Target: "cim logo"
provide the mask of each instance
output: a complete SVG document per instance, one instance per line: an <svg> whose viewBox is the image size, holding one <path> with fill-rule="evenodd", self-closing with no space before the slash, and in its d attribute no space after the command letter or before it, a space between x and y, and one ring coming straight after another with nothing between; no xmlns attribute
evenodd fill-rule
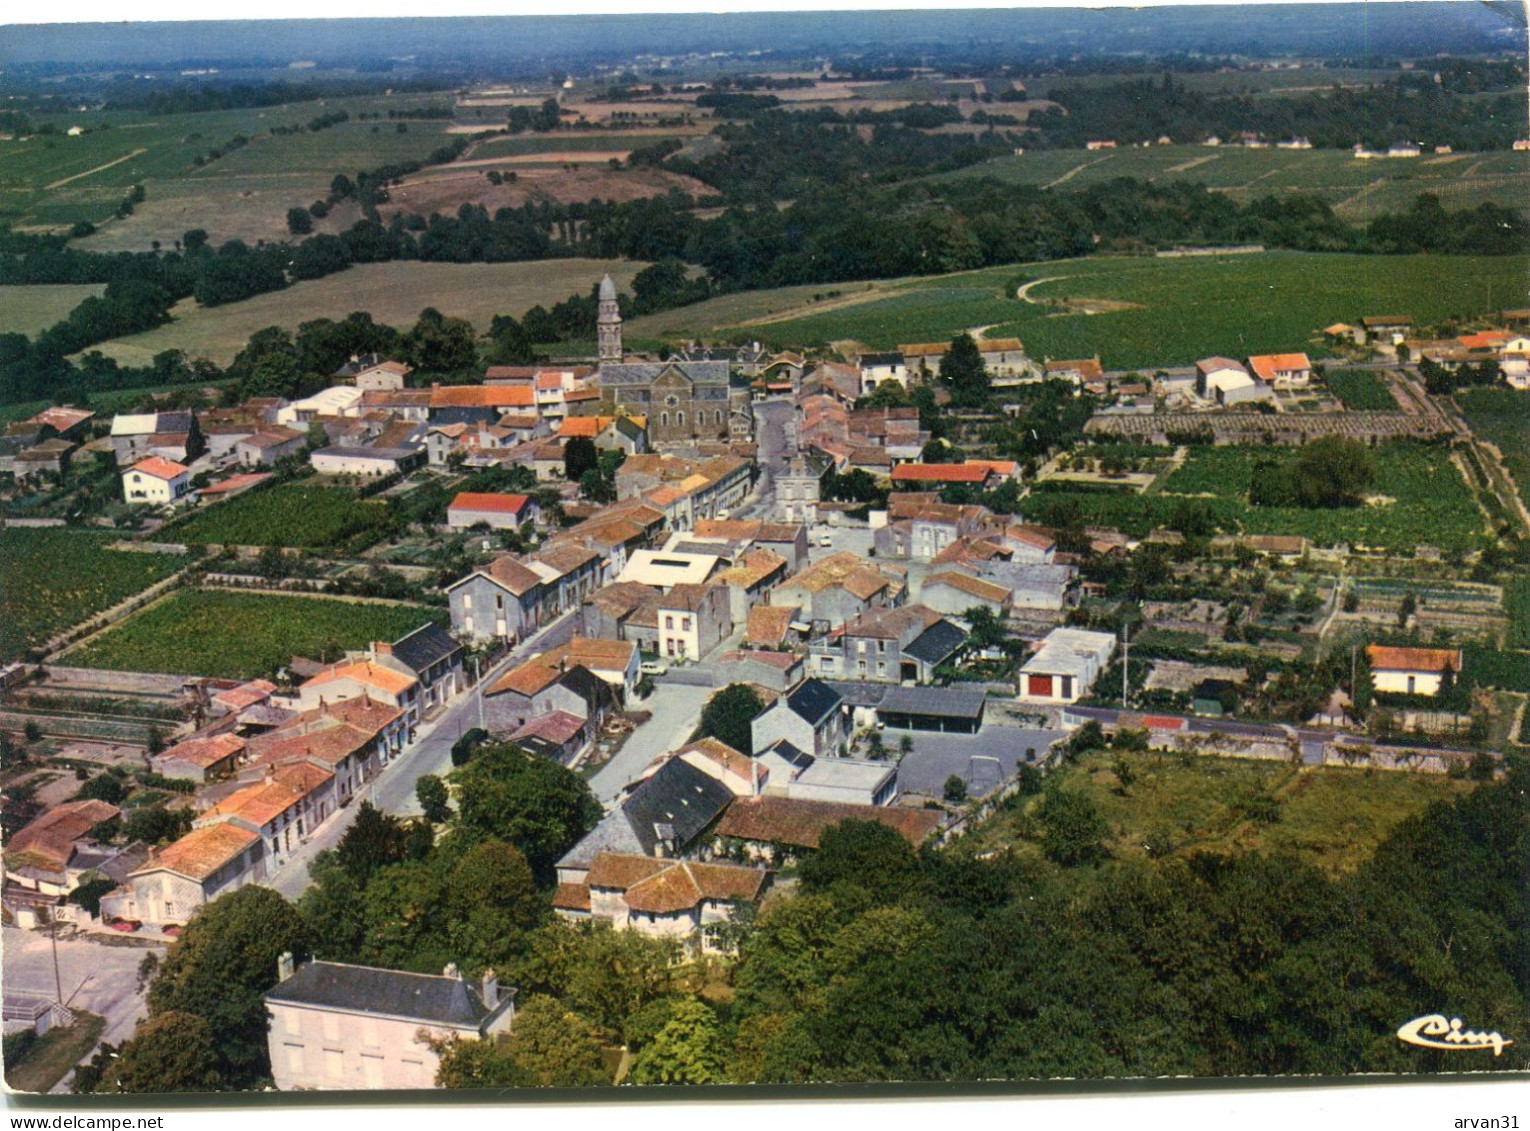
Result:
<svg viewBox="0 0 1530 1131"><path fill-rule="evenodd" d="M1500 1056L1504 1048L1514 1043L1497 1032L1483 1033L1464 1029L1461 1018L1447 1018L1439 1013L1412 1019L1397 1030L1397 1039L1418 1047L1454 1051L1492 1048L1495 1056Z"/></svg>

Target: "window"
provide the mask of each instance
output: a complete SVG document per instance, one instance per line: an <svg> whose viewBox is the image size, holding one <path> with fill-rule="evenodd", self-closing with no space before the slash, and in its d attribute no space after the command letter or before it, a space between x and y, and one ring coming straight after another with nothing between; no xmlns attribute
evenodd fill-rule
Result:
<svg viewBox="0 0 1530 1131"><path fill-rule="evenodd" d="M294 1075L300 1075L304 1072L303 1046L292 1044L284 1044L288 1072Z"/></svg>
<svg viewBox="0 0 1530 1131"><path fill-rule="evenodd" d="M361 1038L363 1046L376 1047L381 1044L376 1018L367 1017L362 1019L361 1028Z"/></svg>
<svg viewBox="0 0 1530 1131"><path fill-rule="evenodd" d="M325 1074L329 1079L338 1080L343 1077L343 1052L338 1049L332 1049L324 1048Z"/></svg>
<svg viewBox="0 0 1530 1131"><path fill-rule="evenodd" d="M504 608L504 599L503 595L496 595L496 612L503 612Z"/></svg>
<svg viewBox="0 0 1530 1131"><path fill-rule="evenodd" d="M327 1013L322 1016L322 1024L323 1038L330 1042L338 1042L340 1038L340 1023L337 1015Z"/></svg>
<svg viewBox="0 0 1530 1131"><path fill-rule="evenodd" d="M715 423L720 424L722 423L722 414L721 410L715 411Z"/></svg>
<svg viewBox="0 0 1530 1131"><path fill-rule="evenodd" d="M666 615L665 620L665 629L671 632L674 628L674 618L670 615Z"/></svg>
<svg viewBox="0 0 1530 1131"><path fill-rule="evenodd" d="M682 623L681 625L682 631L690 631L692 627L692 619L689 615L682 618Z"/></svg>
<svg viewBox="0 0 1530 1131"><path fill-rule="evenodd" d="M372 1089L379 1089L383 1087L383 1057L376 1055L362 1054L361 1063L365 1087Z"/></svg>
<svg viewBox="0 0 1530 1131"><path fill-rule="evenodd" d="M677 426L683 426L685 423L685 414L682 410L676 413L676 420Z"/></svg>
<svg viewBox="0 0 1530 1131"><path fill-rule="evenodd" d="M282 1012L284 1033L289 1036L299 1036L301 1032L301 1017L297 1011L285 1008Z"/></svg>
<svg viewBox="0 0 1530 1131"><path fill-rule="evenodd" d="M885 662L878 661L877 666L877 672L879 676L885 676L887 673L887 666Z"/></svg>
<svg viewBox="0 0 1530 1131"><path fill-rule="evenodd" d="M471 611L473 607L472 593L465 593L463 596L463 609L466 611Z"/></svg>
<svg viewBox="0 0 1530 1131"><path fill-rule="evenodd" d="M666 412L662 412L660 416L661 425L667 427L669 423L669 414Z"/></svg>

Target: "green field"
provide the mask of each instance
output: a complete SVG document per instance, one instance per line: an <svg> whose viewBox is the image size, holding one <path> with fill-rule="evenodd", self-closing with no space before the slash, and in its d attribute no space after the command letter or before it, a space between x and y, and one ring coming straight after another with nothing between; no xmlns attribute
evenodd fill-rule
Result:
<svg viewBox="0 0 1530 1131"><path fill-rule="evenodd" d="M160 115L129 111L82 111L49 118L61 134L0 142L0 220L25 227L69 225L79 220L107 222L130 185L144 182L152 201L158 183L181 178L200 180L252 172L292 174L304 172L347 173L393 160L422 157L440 144L447 122L409 122L407 134L398 134L393 122L349 122L318 132L272 137L270 127L303 124L323 113L344 110L352 114L418 106L431 101L431 95L381 95L242 110ZM250 144L198 169L194 160L239 135L251 138ZM69 138L63 132L78 124L88 132Z"/></svg>
<svg viewBox="0 0 1530 1131"><path fill-rule="evenodd" d="M1462 153L1401 160L1356 160L1349 151L1329 149L1291 150L1171 145L1098 151L1076 150L1035 150L1019 156L1004 156L932 178L936 180L992 179L1011 184L1085 188L1124 176L1159 183L1201 183L1242 203L1263 196L1302 192L1324 199L1343 219L1362 223L1378 212L1405 209L1420 192L1436 193L1448 208L1463 208L1489 201L1512 207L1524 207L1526 174L1530 174L1530 153Z"/></svg>
<svg viewBox="0 0 1530 1131"><path fill-rule="evenodd" d="M104 285L0 285L0 333L17 332L31 336L65 318L85 298L98 296L105 290Z"/></svg>
<svg viewBox="0 0 1530 1131"><path fill-rule="evenodd" d="M1506 645L1513 648L1530 649L1530 575L1516 574L1504 584L1504 607L1510 618L1510 625Z"/></svg>
<svg viewBox="0 0 1530 1131"><path fill-rule="evenodd" d="M298 548L346 547L355 551L380 539L392 526L392 516L384 502L358 500L352 491L339 487L280 486L243 493L227 501L216 502L165 528L164 537L195 544L271 546Z"/></svg>
<svg viewBox="0 0 1530 1131"><path fill-rule="evenodd" d="M378 322L405 328L413 324L424 307L433 306L446 315L467 318L482 332L497 313L519 316L535 305L551 306L575 293L586 292L607 272L624 287L645 263L619 260L554 259L534 262L487 264L458 264L403 262L360 265L321 279L303 282L240 302L204 309L189 299L173 307L171 324L93 347L123 364L146 365L160 351L175 348L226 366L255 331L274 324L295 330L300 323L319 318L342 319L354 311L369 311Z"/></svg>
<svg viewBox="0 0 1530 1131"><path fill-rule="evenodd" d="M1343 370L1329 370L1323 381L1349 410L1396 411L1397 403L1384 383L1372 370Z"/></svg>
<svg viewBox="0 0 1530 1131"><path fill-rule="evenodd" d="M1125 754L1136 776L1123 794L1112 766L1116 755L1103 751L1083 756L1077 764L1057 771L1063 788L1088 794L1112 831L1105 844L1113 856L1123 859L1212 852L1292 852L1333 876L1349 872L1362 863L1400 822L1423 811L1431 804L1472 790L1472 783L1430 774L1327 767L1299 768L1277 762L1159 753ZM962 850L979 852L1014 843L1030 851L1037 829L1028 813L1008 810L958 842ZM1269 824L1246 817L1241 804L1255 796L1271 796L1278 801L1279 819Z"/></svg>
<svg viewBox="0 0 1530 1131"><path fill-rule="evenodd" d="M1020 265L882 284L867 291L868 301L848 304L861 283L819 287L814 291L842 290L839 308L813 313L810 306L759 325L705 325L702 307L680 309L657 317L667 327L693 336L710 332L804 346L857 341L873 348L890 348L904 342L946 340L965 330L984 326L989 337L1019 336L1033 357L1100 357L1105 367L1130 369L1185 365L1212 354L1234 356L1303 349L1318 357L1328 352L1317 332L1322 326L1386 308L1410 315L1419 326L1493 309L1493 297L1522 293L1529 263L1524 256L1482 257L1396 256L1271 252L1258 254L1171 258L1091 258ZM1009 285L1020 279L1035 280L1026 303L1015 299ZM1102 300L1107 312L1085 313L1086 300ZM778 292L758 292L752 301L766 307Z"/></svg>
<svg viewBox="0 0 1530 1131"><path fill-rule="evenodd" d="M344 650L365 648L371 641L396 639L430 620L444 620L444 612L422 606L365 604L331 599L183 589L64 654L65 663L90 668L198 675L215 678L242 679L271 675L294 657L337 658Z"/></svg>
<svg viewBox="0 0 1530 1131"><path fill-rule="evenodd" d="M1457 394L1456 401L1476 437L1497 445L1502 455L1504 464L1515 479L1521 499L1530 505L1530 392L1493 388L1465 390Z"/></svg>
<svg viewBox="0 0 1530 1131"><path fill-rule="evenodd" d="M1483 521L1471 493L1445 448L1398 442L1373 449L1375 479L1372 490L1385 501L1351 508L1323 509L1248 506L1247 496L1255 462L1272 454L1263 448L1238 446L1192 449L1184 465L1169 476L1158 494L1140 496L1127 492L1071 491L1061 487L1037 492L1025 505L1026 516L1045 517L1044 508L1061 504L1075 509L1083 521L1115 526L1138 537L1171 520L1186 503L1205 508L1223 530L1254 534L1301 534L1320 547L1340 543L1407 550L1424 542L1448 550L1472 550L1481 538Z"/></svg>
<svg viewBox="0 0 1530 1131"><path fill-rule="evenodd" d="M3 564L3 581L0 585L0 663L13 661L59 632L98 614L171 575L188 562L180 556L106 549L118 536L109 533L60 528L27 528L5 527L0 528L0 560Z"/></svg>

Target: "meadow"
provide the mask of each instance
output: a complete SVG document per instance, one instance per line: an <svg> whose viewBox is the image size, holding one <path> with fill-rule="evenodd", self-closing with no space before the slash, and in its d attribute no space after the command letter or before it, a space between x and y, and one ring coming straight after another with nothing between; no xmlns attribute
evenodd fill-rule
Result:
<svg viewBox="0 0 1530 1131"><path fill-rule="evenodd" d="M1526 257L1375 256L1333 253L1266 252L1257 254L1184 257L1102 257L1018 265L903 282L868 291L868 301L734 329L733 337L757 336L772 343L810 345L857 341L873 348L891 348L902 342L941 340L979 326L991 337L1019 336L1033 357L1100 357L1107 369L1142 369L1186 365L1211 354L1234 356L1302 349L1319 358L1329 352L1316 331L1322 326L1383 309L1408 314L1421 326L1449 318L1463 319L1492 308L1493 299L1520 292L1529 264ZM1061 300L1091 299L1132 305L1098 313L1060 305ZM667 324L703 334L708 329L679 310L664 316ZM1025 303L1012 298L1014 282L1034 279ZM773 292L759 292L757 302L765 303ZM851 290L852 284L816 288Z"/></svg>
<svg viewBox="0 0 1530 1131"><path fill-rule="evenodd" d="M4 582L0 586L0 662L12 662L56 634L110 608L167 577L188 563L182 556L107 549L118 537L109 533L61 528L30 528L0 527L0 561L4 561Z"/></svg>
<svg viewBox="0 0 1530 1131"><path fill-rule="evenodd" d="M1472 207L1487 200L1511 207L1523 207L1525 177L1530 171L1530 153L1463 153L1425 156L1417 159L1357 160L1345 149L1290 150L1170 145L1108 150L1033 150L1018 156L1004 156L931 178L935 180L990 179L1013 184L1086 188L1124 176L1159 183L1199 183L1243 203L1267 195L1303 193L1324 199L1345 221L1364 222L1377 212L1405 209L1420 192L1435 193L1450 208Z"/></svg>
<svg viewBox="0 0 1530 1131"><path fill-rule="evenodd" d="M296 656L337 660L346 649L362 649L375 640L392 641L431 620L445 619L442 611L411 605L382 605L323 598L182 589L65 653L64 662L77 666L117 670L174 673L243 680L272 674Z"/></svg>
<svg viewBox="0 0 1530 1131"><path fill-rule="evenodd" d="M1302 535L1320 547L1339 543L1408 550L1424 542L1449 550L1471 550L1480 542L1483 522L1470 490L1444 448L1399 442L1372 449L1376 477L1372 490L1387 501L1339 509L1248 506L1247 496L1255 464L1273 453L1263 448L1239 446L1193 448L1184 464L1162 483L1160 493L1144 496L1122 492L1049 489L1035 493L1025 509L1028 516L1049 506L1074 508L1081 520L1115 526L1137 537L1170 520L1186 503L1204 508L1223 530L1252 534Z"/></svg>
<svg viewBox="0 0 1530 1131"><path fill-rule="evenodd" d="M1530 505L1530 393L1503 388L1481 388L1461 391L1456 396L1456 402L1476 436L1497 446L1502 454L1503 462L1516 482L1521 499Z"/></svg>
<svg viewBox="0 0 1530 1131"><path fill-rule="evenodd" d="M104 284L63 285L0 285L0 333L17 332L31 336L64 319L84 298L99 296L105 289Z"/></svg>
<svg viewBox="0 0 1530 1131"><path fill-rule="evenodd" d="M192 544L276 546L291 548L341 547L356 551L382 538L393 526L393 518L385 503L378 501L358 501L353 491L341 487L279 486L247 492L197 511L165 528L164 537Z"/></svg>
<svg viewBox="0 0 1530 1131"><path fill-rule="evenodd" d="M1295 854L1334 877L1355 869L1402 820L1423 812L1429 805L1471 791L1473 783L1437 775L1329 767L1293 767L1286 763L1154 752L1125 754L1133 779L1124 789L1112 768L1116 754L1099 750L1056 772L1062 789L1079 791L1088 796L1111 829L1105 845L1119 859L1188 855L1201 851L1229 854L1253 851ZM961 850L979 852L1012 843L1033 852L1037 827L1024 807L1002 811L959 845ZM1278 802L1278 819L1268 823L1247 817L1245 803L1267 796Z"/></svg>
<svg viewBox="0 0 1530 1131"><path fill-rule="evenodd" d="M575 293L587 292L607 272L624 288L645 263L621 260L555 259L529 262L488 264L449 264L406 261L360 265L322 279L307 281L236 303L204 309L189 298L172 308L173 322L153 330L104 343L94 348L126 365L145 365L159 352L172 347L226 366L255 331L273 325L295 330L300 323L317 318L342 319L353 311L368 311L380 322L406 329L416 321L422 309L433 306L447 316L468 318L481 333L497 313L519 316L535 305L551 306Z"/></svg>

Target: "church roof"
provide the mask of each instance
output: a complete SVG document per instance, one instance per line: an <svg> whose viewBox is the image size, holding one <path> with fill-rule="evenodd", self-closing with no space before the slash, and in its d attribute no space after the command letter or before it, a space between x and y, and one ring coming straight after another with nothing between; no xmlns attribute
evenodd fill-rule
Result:
<svg viewBox="0 0 1530 1131"><path fill-rule="evenodd" d="M727 361L669 361L652 363L644 362L606 362L600 366L600 381L602 386L640 386L650 384L668 370L674 369L697 385L728 386L730 378L730 367Z"/></svg>

